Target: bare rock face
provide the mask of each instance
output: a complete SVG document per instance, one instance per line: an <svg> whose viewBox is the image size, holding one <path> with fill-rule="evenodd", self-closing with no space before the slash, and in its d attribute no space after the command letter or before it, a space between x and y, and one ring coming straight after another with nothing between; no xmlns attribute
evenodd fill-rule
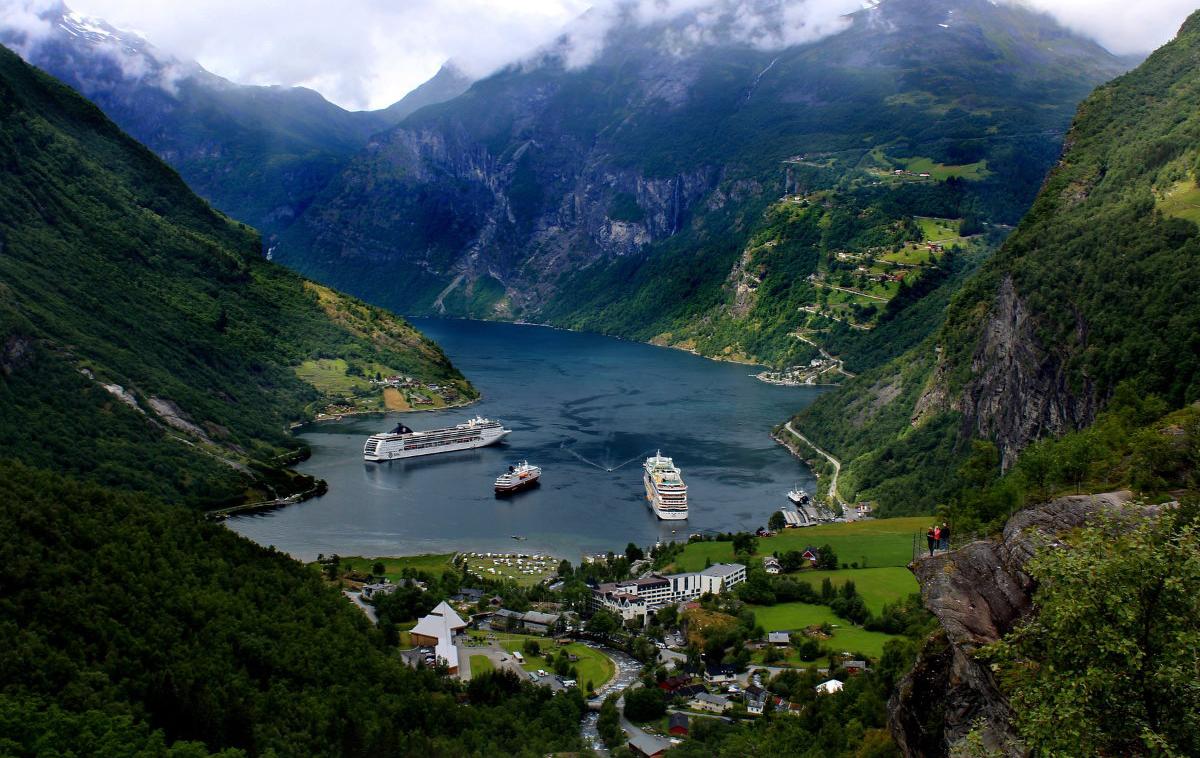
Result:
<svg viewBox="0 0 1200 758"><path fill-rule="evenodd" d="M1066 368L1068 352L1086 348L1087 326L1081 322L1076 327L1074 344L1052 352L1043 346L1036 333L1036 322L1020 296L1011 277L1006 277L1002 282L986 321L972 361L972 378L964 388L961 401L965 438L981 437L996 440L1006 469L1012 465L1021 449L1032 440L1080 428L1094 419L1098 404L1090 381L1077 389L1069 385Z"/></svg>
<svg viewBox="0 0 1200 758"><path fill-rule="evenodd" d="M1026 755L1012 726L1012 713L989 668L974 659L978 648L998 641L1031 612L1035 582L1023 569L1038 549L1052 549L1060 536L1087 523L1102 512L1123 509L1132 497L1128 491L1065 497L1020 511L1008 521L1000 538L978 541L950 553L920 558L909 566L919 581L925 605L937 618L943 629L926 643L913 670L901 682L889 705L891 732L906 756L942 756L954 754L956 745L973 730L979 728L985 747L1006 756Z"/></svg>

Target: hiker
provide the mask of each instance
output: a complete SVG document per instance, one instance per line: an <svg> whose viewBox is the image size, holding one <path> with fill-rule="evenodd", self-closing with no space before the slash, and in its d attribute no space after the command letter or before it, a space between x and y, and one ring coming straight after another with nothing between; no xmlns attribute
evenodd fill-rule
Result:
<svg viewBox="0 0 1200 758"><path fill-rule="evenodd" d="M933 556L935 548L934 528L931 524L927 531L927 542L929 555Z"/></svg>
<svg viewBox="0 0 1200 758"><path fill-rule="evenodd" d="M935 550L941 548L941 528L935 525L933 529L933 535Z"/></svg>
<svg viewBox="0 0 1200 758"><path fill-rule="evenodd" d="M946 523L942 523L940 530L940 537L942 545L942 549L945 551L949 551L950 541L950 529Z"/></svg>

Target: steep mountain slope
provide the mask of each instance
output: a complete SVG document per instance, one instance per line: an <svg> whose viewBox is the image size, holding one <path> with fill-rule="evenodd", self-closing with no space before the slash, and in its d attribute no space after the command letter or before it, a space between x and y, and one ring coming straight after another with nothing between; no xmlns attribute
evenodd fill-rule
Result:
<svg viewBox="0 0 1200 758"><path fill-rule="evenodd" d="M849 18L843 31L813 43L769 52L725 36L717 23L714 39L699 46L685 43L704 15L698 12L653 25L618 24L594 63L568 66L572 50L562 48L478 82L457 99L423 110L380 136L329 186L284 237L277 255L296 269L402 311L535 319L649 339L731 300L724 286L767 206L784 194L832 188L849 175L866 185L897 169L912 168L904 211L937 215L939 203L916 198L952 175L964 180L949 205L989 220L1016 222L1052 161L1074 105L1091 87L1122 69L1122 63L1097 46L1018 6L970 0L935 6L923 0L886 0Z"/></svg>
<svg viewBox="0 0 1200 758"><path fill-rule="evenodd" d="M459 95L469 82L452 66L387 110L349 113L309 89L237 85L210 73L194 62L177 60L134 33L118 30L101 20L81 16L60 4L42 14L43 23L34 31L0 28L0 42L16 49L29 62L59 78L96 103L111 119L177 169L191 187L222 211L271 235L287 227L349 158L364 146L371 133L393 125L420 107Z"/></svg>
<svg viewBox="0 0 1200 758"><path fill-rule="evenodd" d="M1200 16L1192 16L1176 38L1132 72L1100 88L1081 105L1063 155L1020 227L953 301L937 338L816 403L797 423L846 462L845 491L921 509L953 494L953 463L966 454L969 439L984 438L996 446L996 466L1009 468L1030 441L1088 426L1127 383L1126 398L1155 395L1172 409L1200 399L1200 295L1190 283L1200 277L1197 201L1200 164ZM1093 453L1084 446L1070 456L1088 464Z"/></svg>
<svg viewBox="0 0 1200 758"><path fill-rule="evenodd" d="M310 415L331 399L300 375L306 361L337 358L364 371L410 374L425 380L456 385L460 399L474 393L436 347L400 319L307 281L263 259L259 239L251 229L223 217L190 192L179 176L74 92L0 48L0 159L5 178L0 187L0 402L6 422L0 426L0 456L86 475L105 483L206 503L283 493L311 486L276 469L282 455L299 447L286 433L288 423Z"/></svg>
<svg viewBox="0 0 1200 758"><path fill-rule="evenodd" d="M402 99L380 112L380 116L384 117L394 125L422 108L448 101L460 95L468 89L473 81L471 77L452 62L447 62L428 80L405 95Z"/></svg>

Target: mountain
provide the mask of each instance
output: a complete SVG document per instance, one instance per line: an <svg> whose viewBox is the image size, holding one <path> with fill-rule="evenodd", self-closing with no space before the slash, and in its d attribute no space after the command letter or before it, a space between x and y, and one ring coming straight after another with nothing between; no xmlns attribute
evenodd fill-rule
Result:
<svg viewBox="0 0 1200 758"><path fill-rule="evenodd" d="M767 51L739 38L731 7L711 26L709 9L646 25L629 18L612 28L595 60L580 66L569 39L537 58L483 79L455 99L423 110L374 137L281 238L278 259L304 273L400 311L536 320L695 347L690 330L736 300L738 265L752 237L773 221L763 216L784 195L810 195L855 183L885 202L900 197L880 229L914 215L970 215L977 221L1017 223L1057 153L1072 110L1091 88L1126 68L1123 61L1022 6L973 0L934 4L921 0L885 0L845 19L840 31L815 41ZM773 360L787 350L732 347L727 339L702 351ZM907 181L888 192L897 169Z"/></svg>
<svg viewBox="0 0 1200 758"><path fill-rule="evenodd" d="M19 51L26 60L60 79L97 104L110 118L180 172L192 189L231 216L272 235L287 227L351 156L363 147L372 133L392 125L422 106L455 96L465 87L465 76L451 65L388 110L351 113L329 102L314 91L300 87L237 85L209 72L193 61L182 61L157 48L137 34L116 29L103 20L81 16L60 3L43 12L37 29L0 28L0 41Z"/></svg>
<svg viewBox="0 0 1200 758"><path fill-rule="evenodd" d="M398 123L422 108L451 100L466 91L474 80L452 62L447 62L428 80L411 91L398 101L381 112L393 124Z"/></svg>
<svg viewBox="0 0 1200 758"><path fill-rule="evenodd" d="M217 213L189 190L176 173L119 129L95 107L5 49L0 49L0 156L6 177L0 188L0 402L6 422L0 427L0 457L201 505L271 497L310 488L314 483L279 466L302 449L286 428L357 392L364 409L382 409L380 390L357 377L370 373L401 374L454 388L452 399L467 400L476 394L436 346L400 319L300 277L264 259L259 236L252 230Z"/></svg>
<svg viewBox="0 0 1200 758"><path fill-rule="evenodd" d="M1080 107L1061 156L1018 229L953 299L937 334L895 361L871 370L839 391L822 398L798 417L796 424L844 463L839 489L844 497L881 500L894 509L921 510L940 502L970 499L956 467L974 453L994 474L1017 467L1026 488L1044 489L1047 477L1071 487L1111 472L1145 470L1131 478L1139 490L1152 491L1177 478L1155 472L1166 451L1152 452L1161 441L1156 429L1173 429L1175 421L1143 430L1164 412L1200 401L1200 296L1190 284L1200 273L1199 186L1200 17L1192 16L1174 39L1134 71L1098 88ZM1062 444L1052 445L1049 439L1066 434ZM1121 448L1112 437L1132 439Z"/></svg>

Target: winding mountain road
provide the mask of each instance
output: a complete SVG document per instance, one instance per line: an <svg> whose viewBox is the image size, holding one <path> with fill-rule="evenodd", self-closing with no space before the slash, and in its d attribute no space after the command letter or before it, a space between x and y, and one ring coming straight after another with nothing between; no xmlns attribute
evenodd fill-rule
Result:
<svg viewBox="0 0 1200 758"><path fill-rule="evenodd" d="M830 484L830 497L841 506L844 512L847 508L847 504L840 496L837 490L838 477L840 473L841 463L829 453L816 445L792 426L792 422L788 421L785 425L786 430L828 460L833 467L834 471Z"/></svg>

